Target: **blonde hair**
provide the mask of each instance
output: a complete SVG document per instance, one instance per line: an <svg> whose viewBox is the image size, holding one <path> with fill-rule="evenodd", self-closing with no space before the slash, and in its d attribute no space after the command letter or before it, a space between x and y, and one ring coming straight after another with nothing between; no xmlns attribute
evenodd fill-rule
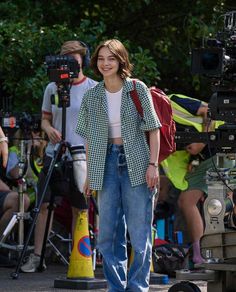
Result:
<svg viewBox="0 0 236 292"><path fill-rule="evenodd" d="M91 58L91 60L90 65L96 75L102 75L98 69L97 65L98 55L101 48L106 47L110 50L113 55L115 56L119 63L119 67L118 74L123 80L127 77L131 76L131 72L134 66L130 63L129 58L128 51L120 41L116 39L111 39L105 41L100 44L99 44Z"/></svg>

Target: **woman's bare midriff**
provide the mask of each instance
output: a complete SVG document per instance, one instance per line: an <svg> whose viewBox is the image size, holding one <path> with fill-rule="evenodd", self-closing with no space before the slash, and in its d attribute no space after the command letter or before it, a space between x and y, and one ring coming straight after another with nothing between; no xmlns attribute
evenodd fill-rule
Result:
<svg viewBox="0 0 236 292"><path fill-rule="evenodd" d="M109 143L112 144L122 145L123 143L123 139L120 137L116 138L109 138Z"/></svg>

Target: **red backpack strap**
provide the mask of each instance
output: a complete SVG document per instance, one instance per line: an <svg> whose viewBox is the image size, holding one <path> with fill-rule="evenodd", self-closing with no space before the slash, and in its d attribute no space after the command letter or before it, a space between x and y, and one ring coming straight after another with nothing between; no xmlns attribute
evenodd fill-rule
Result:
<svg viewBox="0 0 236 292"><path fill-rule="evenodd" d="M131 80L133 81L134 90L130 92L130 94L135 105L137 110L141 117L143 117L143 110L140 100L138 96L138 93L136 89L136 81L135 79Z"/></svg>

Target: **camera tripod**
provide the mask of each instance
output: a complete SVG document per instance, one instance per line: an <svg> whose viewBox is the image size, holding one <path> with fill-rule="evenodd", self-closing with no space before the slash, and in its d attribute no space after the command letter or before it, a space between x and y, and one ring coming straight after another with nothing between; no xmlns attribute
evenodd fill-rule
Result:
<svg viewBox="0 0 236 292"><path fill-rule="evenodd" d="M60 102L60 107L62 107L62 137L60 142L55 145L53 158L51 160L48 171L46 176L43 190L41 195L40 200L38 200L37 205L33 210L32 222L27 235L26 240L16 267L15 271L11 275L13 279L17 279L19 275L19 271L29 244L30 239L33 233L39 213L51 179L54 168L58 162L62 159L62 156L68 148L70 151L70 146L68 142L65 141L66 123L66 109L70 103L70 91L69 93L70 88L69 84L58 84L58 94ZM51 194L48 208L48 212L44 236L42 249L38 271L44 271L43 263L48 236L48 232L50 227L51 218L54 207L54 203L55 195L52 191Z"/></svg>

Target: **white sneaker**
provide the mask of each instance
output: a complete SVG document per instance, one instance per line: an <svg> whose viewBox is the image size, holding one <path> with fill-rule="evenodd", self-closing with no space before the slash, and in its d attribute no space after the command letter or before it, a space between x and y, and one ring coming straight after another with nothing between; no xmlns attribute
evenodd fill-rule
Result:
<svg viewBox="0 0 236 292"><path fill-rule="evenodd" d="M34 254L30 254L30 255L27 260L25 264L21 266L21 271L27 273L33 273L37 271L40 263L40 256ZM45 261L43 261L43 270L47 269L46 268Z"/></svg>

